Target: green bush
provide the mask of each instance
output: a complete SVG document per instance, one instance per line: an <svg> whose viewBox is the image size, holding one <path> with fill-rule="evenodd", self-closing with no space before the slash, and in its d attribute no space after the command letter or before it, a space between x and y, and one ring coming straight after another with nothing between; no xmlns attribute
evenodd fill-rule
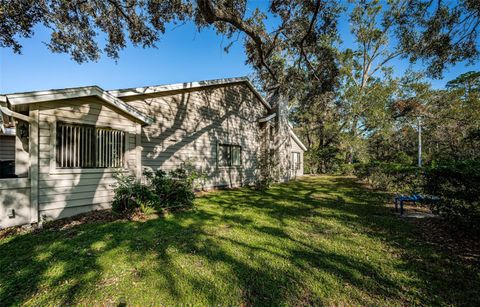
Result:
<svg viewBox="0 0 480 307"><path fill-rule="evenodd" d="M432 203L432 207L433 211L463 226L477 230L480 230L480 161L462 161L458 162L445 163L433 167L427 168L425 172L425 183L424 187L425 193L440 197L439 201Z"/></svg>
<svg viewBox="0 0 480 307"><path fill-rule="evenodd" d="M375 188L399 194L404 194L421 193L423 185L424 177L422 172L418 167L396 163L384 163L372 162L374 163L360 164L354 164L354 174L361 179L366 181Z"/></svg>
<svg viewBox="0 0 480 307"><path fill-rule="evenodd" d="M146 170L144 174L146 179L143 183L138 180L134 176L116 175L115 195L112 207L113 211L127 215L138 213L146 214L166 208L191 207L195 198L194 189L194 183L196 179L201 177L196 173L190 172L183 168L179 168L167 174L165 171L159 170L152 172Z"/></svg>
<svg viewBox="0 0 480 307"><path fill-rule="evenodd" d="M413 160L411 156L406 153L402 151L397 151L391 158L394 163L401 165L411 165L413 162Z"/></svg>
<svg viewBox="0 0 480 307"><path fill-rule="evenodd" d="M354 169L354 164L343 163L338 165L335 171L335 173L342 175L350 175L354 174L355 168Z"/></svg>
<svg viewBox="0 0 480 307"><path fill-rule="evenodd" d="M399 194L408 194L419 193L437 197L440 199L430 204L432 211L458 224L480 232L480 161L459 161L461 162L436 163L421 169L413 166L391 163L381 163L355 164L355 172L356 176L368 182L375 188Z"/></svg>
<svg viewBox="0 0 480 307"><path fill-rule="evenodd" d="M189 175L185 169L180 168L171 172L168 174L162 170L158 170L155 172L145 172L145 175L152 189L158 198L158 206L162 208L171 207L187 207L192 206L195 198L194 189L194 185L195 175Z"/></svg>
<svg viewBox="0 0 480 307"><path fill-rule="evenodd" d="M146 214L158 203L158 196L147 186L143 184L133 176L126 176L122 174L117 174L116 177L117 184L114 190L115 194L112 204L112 210L115 212L129 215L140 212Z"/></svg>

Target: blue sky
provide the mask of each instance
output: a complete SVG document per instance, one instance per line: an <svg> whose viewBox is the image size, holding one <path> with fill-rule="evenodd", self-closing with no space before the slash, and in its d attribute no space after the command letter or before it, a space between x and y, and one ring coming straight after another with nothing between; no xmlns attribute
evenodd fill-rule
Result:
<svg viewBox="0 0 480 307"><path fill-rule="evenodd" d="M242 76L252 76L252 70L245 62L245 56L241 42L235 43L228 54L223 51L223 47L227 44L227 40L211 30L205 30L199 33L191 22L167 32L157 44L157 49L148 49L129 47L122 51L117 62L104 56L97 62L78 64L70 59L69 55L51 53L43 42L49 41L49 31L41 26L37 27L33 38L21 40L23 46L22 55L14 54L10 49L0 48L0 93L8 93L90 85L98 85L105 89L110 89L172 83ZM480 70L480 65L477 61L475 65L467 67L462 63L450 68L444 75L444 80L430 80L434 88L441 88L449 80L464 72L471 70ZM340 22L339 32L344 42L344 47L353 47L353 41L349 35L350 26L344 17ZM409 64L405 61L398 60L392 63L397 74L401 74Z"/></svg>

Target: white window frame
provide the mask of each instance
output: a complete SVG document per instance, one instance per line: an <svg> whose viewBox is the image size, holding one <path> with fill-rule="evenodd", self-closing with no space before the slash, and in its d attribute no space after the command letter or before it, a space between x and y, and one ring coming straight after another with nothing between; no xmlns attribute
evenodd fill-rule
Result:
<svg viewBox="0 0 480 307"><path fill-rule="evenodd" d="M243 165L243 161L242 156L243 148L241 145L235 144L231 144L227 143L217 142L216 159L216 161L217 167L222 168L241 168ZM228 160L228 164L226 165L221 165L220 162L220 146L224 146L228 148L229 149ZM231 151L233 147L239 148L240 152L239 162L241 162L237 165L233 165L232 163L233 161L233 157Z"/></svg>
<svg viewBox="0 0 480 307"><path fill-rule="evenodd" d="M135 131L130 130L116 125L105 125L99 126L94 123L90 121L84 121L72 119L57 119L50 123L50 170L49 174L71 174L94 173L107 173L128 172L128 161L126 157L130 150L130 135L131 133L135 134ZM56 164L56 147L57 143L56 139L57 127L57 122L61 122L67 124L87 125L91 125L100 128L106 128L118 130L125 132L125 149L123 163L122 167L116 168L58 168Z"/></svg>

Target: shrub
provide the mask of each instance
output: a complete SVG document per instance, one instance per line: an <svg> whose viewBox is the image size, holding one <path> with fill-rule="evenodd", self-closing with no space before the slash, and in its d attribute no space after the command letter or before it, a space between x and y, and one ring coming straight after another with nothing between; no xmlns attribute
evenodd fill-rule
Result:
<svg viewBox="0 0 480 307"><path fill-rule="evenodd" d="M437 197L440 199L430 204L432 211L443 216L449 220L467 228L480 232L480 161L459 161L439 164L435 163L421 170L416 167L406 165L390 163L379 163L359 164L355 165L355 174L360 178L368 182L375 188L397 193L400 194L407 194L420 193Z"/></svg>
<svg viewBox="0 0 480 307"><path fill-rule="evenodd" d="M412 165L413 161L414 162L411 156L406 153L402 151L401 151L394 152L396 153L392 155L391 160L391 161L397 164L404 165Z"/></svg>
<svg viewBox="0 0 480 307"><path fill-rule="evenodd" d="M183 207L191 207L195 198L194 189L194 183L196 179L201 177L196 173L190 172L183 168L179 168L167 174L164 170L158 170L154 172L146 171L144 173L146 179L144 183L141 182L133 176L116 175L115 195L112 207L113 211L127 215L138 213L148 214L156 210L161 210L162 208Z"/></svg>
<svg viewBox="0 0 480 307"><path fill-rule="evenodd" d="M193 191L193 184L195 176L187 174L186 170L181 168L171 172L168 174L160 169L155 172L146 171L145 174L151 188L158 198L158 205L160 208L173 207L188 207L193 205L193 200L195 199L195 195Z"/></svg>
<svg viewBox="0 0 480 307"><path fill-rule="evenodd" d="M399 194L409 194L422 192L422 189L424 177L422 171L417 167L408 165L393 163L384 163L372 162L374 163L360 164L356 164L354 167L355 171L354 172L357 177L366 181L375 188Z"/></svg>
<svg viewBox="0 0 480 307"><path fill-rule="evenodd" d="M468 228L474 229L480 231L480 161L462 161L447 163L432 167L426 169L425 176L426 178L424 188L425 192L439 197L439 201L431 204L433 211L445 217L450 220Z"/></svg>
<svg viewBox="0 0 480 307"><path fill-rule="evenodd" d="M254 188L261 191L266 190L275 182L280 180L280 166L279 159L278 155L276 151L264 149L260 153L258 157L258 163L257 165L258 171L256 179L254 182Z"/></svg>
<svg viewBox="0 0 480 307"><path fill-rule="evenodd" d="M336 173L343 175L350 175L354 174L355 168L354 169L354 164L342 163L344 164L339 164L336 170Z"/></svg>
<svg viewBox="0 0 480 307"><path fill-rule="evenodd" d="M158 201L157 195L147 186L143 184L133 176L127 176L117 173L116 178L117 183L114 190L115 194L112 204L112 210L115 212L130 215L139 212L146 214L148 214Z"/></svg>

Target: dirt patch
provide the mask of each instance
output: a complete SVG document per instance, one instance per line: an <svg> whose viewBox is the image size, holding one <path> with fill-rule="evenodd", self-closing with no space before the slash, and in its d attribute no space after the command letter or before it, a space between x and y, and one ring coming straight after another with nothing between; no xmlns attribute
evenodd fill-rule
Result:
<svg viewBox="0 0 480 307"><path fill-rule="evenodd" d="M401 217L397 211L396 213L399 217L403 218L414 226L419 239L444 251L449 255L465 263L470 264L480 265L480 234L476 234L455 225L439 216L433 214L427 206L415 205L408 203L404 205L404 213ZM393 203L386 204L391 210L395 212Z"/></svg>
<svg viewBox="0 0 480 307"><path fill-rule="evenodd" d="M28 224L28 225L19 226L15 226L2 229L0 229L0 239L19 234L23 234L33 232L37 227L37 225L32 225Z"/></svg>
<svg viewBox="0 0 480 307"><path fill-rule="evenodd" d="M88 223L102 223L122 219L122 216L114 213L109 209L103 210L98 210L85 213L53 221L48 222L43 225L43 228L48 229L54 229L63 230L72 228L72 227Z"/></svg>
<svg viewBox="0 0 480 307"><path fill-rule="evenodd" d="M452 256L468 264L480 265L480 235L468 231L456 226L441 218L437 218L409 219L407 220L415 226L419 235L424 241L445 251Z"/></svg>
<svg viewBox="0 0 480 307"><path fill-rule="evenodd" d="M77 234L73 228L76 226L84 224L103 223L119 220L140 222L144 222L161 217L168 213L188 210L191 208L177 207L163 208L161 211L150 214L143 214L139 212L135 212L127 217L123 215L113 212L109 209L92 211L65 218L52 221L46 222L40 227L36 224L31 224L0 229L0 239L19 234L23 234L35 232L39 232L45 229L56 230L68 230L65 235L73 237Z"/></svg>
<svg viewBox="0 0 480 307"><path fill-rule="evenodd" d="M42 231L42 229L67 230L72 228L75 226L88 223L99 223L108 222L116 220L123 219L123 217L119 215L114 213L109 209L93 211L77 215L70 217L44 223L41 228L36 224L31 224L20 226L16 226L7 228L0 230L0 239L6 238L6 237L19 234L23 234ZM74 236L74 232L71 232L72 236ZM68 231L67 235L71 234Z"/></svg>
<svg viewBox="0 0 480 307"><path fill-rule="evenodd" d="M430 209L426 206L419 204L414 205L409 202L408 203L404 203L404 212L402 216L401 214L401 217L408 218L415 218L419 219L424 218L436 218L437 216L432 213ZM395 211L394 204L395 203L389 203L388 202L387 207L392 209L392 211L393 211L400 216L399 209L400 211L400 207L398 207L398 211Z"/></svg>

